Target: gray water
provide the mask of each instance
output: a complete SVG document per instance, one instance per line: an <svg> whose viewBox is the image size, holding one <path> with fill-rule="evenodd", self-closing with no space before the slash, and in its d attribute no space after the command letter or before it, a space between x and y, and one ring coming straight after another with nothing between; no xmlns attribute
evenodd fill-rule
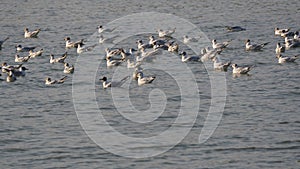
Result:
<svg viewBox="0 0 300 169"><path fill-rule="evenodd" d="M189 1L165 1L161 2L139 1L64 1L52 1L47 2L29 1L9 1L1 3L1 29L0 38L11 37L3 46L0 61L13 64L15 52L14 46L19 43L25 46L37 45L45 51L42 57L33 59L24 65L30 69L25 77L20 78L14 83L0 82L1 108L0 129L0 168L299 168L299 141L300 122L298 114L300 97L299 88L299 63L278 65L275 55L275 48L278 41L283 42L282 38L274 36L274 27L288 27L295 31L300 27L299 17L300 3L296 1ZM229 48L222 53L222 57L240 64L256 65L249 76L233 77L230 70L226 74L226 103L222 119L214 133L204 144L198 144L198 138L208 112L211 100L209 78L202 64L198 63L191 63L187 64L193 71L199 87L200 104L198 117L190 133L177 145L168 151L153 157L138 159L127 158L110 153L93 142L87 135L81 126L74 108L72 93L72 76L68 76L68 80L62 85L48 87L44 85L44 77L49 76L58 78L63 76L62 66L58 64L52 65L48 63L48 57L50 53L57 55L65 52L63 37L70 36L73 40L86 39L95 33L97 24L105 24L121 17L134 13L151 11L174 14L191 22L204 32L211 39L225 40L233 39L232 43ZM158 134L168 128L174 121L180 107L180 93L177 86L171 82L161 86L162 78L169 75L154 70L149 72L158 76L157 80L151 85L138 88L134 83L129 91L132 97L133 105L139 110L148 109L140 106L148 96L149 91L157 87L165 92L169 99L166 110L159 119L148 126L132 123L120 116L112 105L110 90L102 90L100 82L95 82L95 93L97 101L99 107L110 124L122 133L135 137L148 137ZM271 41L262 52L245 52L243 48L243 41L248 38L256 42ZM38 39L23 39L23 27L43 29ZM239 25L248 29L244 32L228 33L223 28L227 25ZM75 64L78 55L75 50L69 50L68 62ZM110 75L111 71L103 68L97 72L96 80L106 73ZM299 48L287 51L285 55L294 55L299 54ZM127 45L125 40L120 46ZM134 44L131 38L129 43Z"/></svg>

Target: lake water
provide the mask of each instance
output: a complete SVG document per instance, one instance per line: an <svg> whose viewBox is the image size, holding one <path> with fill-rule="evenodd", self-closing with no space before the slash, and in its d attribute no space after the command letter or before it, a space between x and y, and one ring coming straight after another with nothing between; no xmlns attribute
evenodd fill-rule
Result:
<svg viewBox="0 0 300 169"><path fill-rule="evenodd" d="M171 1L149 2L118 0L109 2L96 0L84 2L79 0L43 2L35 0L19 1L14 0L1 3L1 28L0 38L10 37L0 52L0 62L14 63L15 45L20 43L24 46L37 46L45 51L43 56L31 60L23 65L29 68L27 76L18 78L14 83L0 82L1 108L0 129L0 168L223 168L299 168L300 156L300 133L299 104L300 98L299 77L299 60L295 63L279 65L275 56L276 42L283 42L282 38L274 36L274 27L289 28L293 31L300 30L299 13L300 3L295 0L285 2L276 0L272 1ZM83 55L79 57L75 50L68 50L67 62L79 67L78 57L90 64L99 66L93 80L85 83L69 75L67 80L63 85L45 86L43 81L46 76L57 78L64 76L61 64L48 64L50 52L57 56L65 52L63 37L70 36L73 40L86 39L92 43L97 32L96 27L100 24L105 25L127 15L137 14L142 12L164 13L156 20L162 20L164 14L171 14L188 21L204 33L208 38L223 41L232 39L231 46L221 54L221 58L243 65L255 65L249 76L233 77L230 69L227 73L215 72L225 78L226 82L222 91L226 93L226 101L222 118L212 136L203 143L199 144L198 139L209 113L212 96L210 78L202 63L179 64L187 67L192 71L185 74L181 72L176 77L183 80L194 78L198 89L191 93L181 93L181 86L175 78L179 62L170 62L168 66L157 67L161 62L149 63L145 74L158 76L151 85L138 87L135 82L131 82L128 89L103 90L98 79L105 75L111 77L116 69L107 69L103 60L103 49L96 58L98 63ZM170 129L182 109L187 113L192 113L195 107L199 110L188 134L180 131L190 124L181 123L175 126L175 135L159 145L150 144L146 147L134 147L124 152L118 141L123 142L122 138L112 137L110 141L118 146L111 149L100 146L87 135L93 132L105 136L108 141L110 133L104 124L96 124L96 130L85 132L82 125L93 123L93 118L88 121L77 120L84 115L77 112L83 109L92 117L100 118L99 109L109 125L122 134L136 138L150 138ZM148 96L155 106L167 99L164 111L157 115L155 111L148 114L132 114L125 104L126 100L124 93L128 93L133 107L139 112L145 113L150 107ZM244 40L249 38L255 42L271 42L260 52L245 52L244 47ZM38 39L23 39L23 30L26 26L31 30L38 28L42 29ZM116 47L132 48L136 39L140 38L146 40L146 35L136 35L118 43ZM227 33L223 27L237 25L247 28L244 32ZM286 51L285 55L290 56L300 54L300 48ZM152 122L133 123L130 119L143 121L143 117L152 118ZM82 107L89 104L89 98L97 103L97 107ZM149 157L137 158L142 151L150 152ZM184 139L173 145L177 135L185 135ZM128 25L138 24L137 20L128 20ZM191 54L193 51L186 46L181 48ZM159 71L162 67L174 73L169 75L167 71ZM84 93L94 93L95 100ZM83 88L91 83L94 88ZM151 153L169 150L156 155ZM119 112L118 108L129 111ZM130 159L126 155L136 157ZM2 80L7 75L2 74ZM80 72L84 72L84 65ZM193 77L187 75L192 72ZM112 151L119 152L113 155ZM193 85L186 87L192 89ZM181 104L186 101L186 105Z"/></svg>

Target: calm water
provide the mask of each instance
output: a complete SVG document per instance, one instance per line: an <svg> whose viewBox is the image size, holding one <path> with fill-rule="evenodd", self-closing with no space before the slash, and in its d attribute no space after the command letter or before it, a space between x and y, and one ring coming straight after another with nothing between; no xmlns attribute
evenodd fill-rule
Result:
<svg viewBox="0 0 300 169"><path fill-rule="evenodd" d="M10 37L0 53L1 63L5 61L13 64L15 52L14 46L19 43L25 46L37 45L45 51L42 57L34 59L25 64L29 69L27 76L12 83L0 82L1 107L0 130L0 168L299 168L300 153L300 143L299 134L300 129L299 108L300 95L299 84L299 63L279 65L276 59L274 50L278 41L283 40L273 35L274 27L290 27L293 31L299 30L300 24L299 19L300 3L296 1L231 1L227 2L211 1L203 1L199 2L191 1L180 2L168 0L163 2L119 1L56 1L47 3L38 1L9 1L1 3L1 29L0 38ZM199 28L211 39L225 40L233 39L229 49L224 51L222 57L226 60L231 60L239 64L254 64L255 68L251 72L251 76L233 77L229 70L226 74L226 88L227 96L225 109L220 124L209 140L202 144L198 144L198 137L203 126L209 108L211 95L208 75L201 63L188 63L194 74L199 87L200 105L199 115L191 131L183 141L167 152L151 158L135 159L127 158L109 153L93 142L83 130L77 118L73 103L72 92L72 76L62 85L50 87L45 86L43 80L47 75L56 78L63 76L61 65L48 65L48 55L52 53L58 55L65 51L63 38L68 35L73 39L86 39L95 33L97 24L105 24L126 15L149 11L169 13L188 20ZM154 70L148 73L157 75L158 80L148 87L137 88L136 84L132 84L129 91L135 109L142 111L148 109L140 105L149 103L144 101L151 89L160 88L168 97L166 110L159 119L149 125L133 124L121 117L112 105L110 92L102 90L98 81L95 85L96 97L98 105L108 122L120 132L135 137L147 137L155 135L165 130L175 121L180 105L180 93L173 80L163 85L159 83L164 78L173 79L167 74ZM256 42L272 42L261 52L245 52L243 48L243 41L248 38ZM23 39L23 27L43 29L38 39ZM225 25L239 25L247 28L246 32L225 33L224 29ZM77 57L76 51L70 49L68 62L75 64ZM105 68L101 68L95 77L99 79L101 75L113 73ZM299 48L287 51L285 55L294 55L300 52ZM124 41L119 45L130 48L129 42ZM133 45L134 39L127 39Z"/></svg>

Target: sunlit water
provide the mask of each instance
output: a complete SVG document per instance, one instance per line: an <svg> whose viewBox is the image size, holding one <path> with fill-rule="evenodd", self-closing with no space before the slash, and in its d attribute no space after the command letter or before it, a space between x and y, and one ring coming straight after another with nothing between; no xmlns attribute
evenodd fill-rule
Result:
<svg viewBox="0 0 300 169"><path fill-rule="evenodd" d="M300 24L298 12L300 8L299 1L231 1L227 2L209 1L188 1L184 2L170 1L159 2L123 1L56 1L52 2L30 1L10 1L1 3L1 29L0 38L11 37L4 45L1 53L1 63L5 61L12 64L14 60L15 50L14 46L19 43L25 46L37 46L45 51L42 57L33 59L24 65L29 68L28 74L13 83L0 82L1 90L0 147L1 151L0 162L1 168L299 168L299 141L300 121L298 113L300 96L299 89L299 63L279 65L275 56L275 49L277 41L284 42L280 37L274 37L274 27L288 27L295 31L299 29ZM198 144L198 137L208 112L211 97L209 79L204 67L201 63L187 63L194 73L199 89L200 101L199 115L190 133L182 142L167 152L154 157L141 159L130 159L114 155L104 150L92 141L82 129L73 106L72 89L72 76L62 85L50 87L45 86L43 80L47 75L57 79L63 76L62 65L48 63L48 57L50 53L59 55L65 52L63 37L70 36L73 40L86 39L95 33L97 24L105 24L126 15L148 11L153 11L173 14L189 21L194 24L211 39L226 40L233 39L232 43L229 48L222 53L222 58L240 64L256 65L249 76L234 78L230 71L226 73L227 95L226 104L222 119L217 129L209 140L203 144ZM164 85L160 83L172 78L163 72L152 70L147 73L157 75L157 81L147 87L139 87L133 82L129 91L132 103L138 111L142 111L148 108L140 105L148 104L148 95L151 89L159 88L168 96L167 109L156 121L147 126L133 123L121 117L113 106L110 90L102 90L101 85L98 79L104 74L112 75L112 71L104 68L105 64L100 60L104 57L99 55L99 70L95 78L96 96L98 105L109 124L124 134L134 137L149 137L167 129L174 121L180 107L180 93L173 80ZM256 42L272 42L261 52L244 52L244 40L248 38ZM23 39L23 27L43 29L38 39ZM239 25L245 27L248 31L232 33L227 33L223 28L227 25ZM70 50L67 61L74 65L78 56L75 50ZM120 46L129 47L134 44L133 39L128 39L129 42L120 42ZM294 55L299 54L299 48L287 51L285 55Z"/></svg>

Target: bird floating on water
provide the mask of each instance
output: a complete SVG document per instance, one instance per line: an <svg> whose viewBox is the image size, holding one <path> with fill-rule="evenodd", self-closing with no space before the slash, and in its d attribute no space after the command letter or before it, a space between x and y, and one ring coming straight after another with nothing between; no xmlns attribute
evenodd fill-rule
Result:
<svg viewBox="0 0 300 169"><path fill-rule="evenodd" d="M270 43L270 42L263 43L259 44L251 44L250 39L247 39L245 42L245 49L248 51L258 51L262 50L262 48L266 46L266 45Z"/></svg>
<svg viewBox="0 0 300 169"><path fill-rule="evenodd" d="M30 52L28 51L33 50L37 47L24 47L20 44L18 45L16 45L16 51L19 52Z"/></svg>
<svg viewBox="0 0 300 169"><path fill-rule="evenodd" d="M30 32L28 28L25 28L24 31L24 37L27 38L37 38L39 33L41 29L37 29L31 32Z"/></svg>
<svg viewBox="0 0 300 169"><path fill-rule="evenodd" d="M41 56L43 53L43 49L41 49L37 51L30 50L29 52L29 56L32 58L36 58L34 57Z"/></svg>
<svg viewBox="0 0 300 169"><path fill-rule="evenodd" d="M295 62L296 60L300 55L298 55L291 57L283 56L280 54L276 56L278 59L278 63L283 64L281 63L291 62Z"/></svg>
<svg viewBox="0 0 300 169"><path fill-rule="evenodd" d="M108 81L107 77L105 76L100 79L98 80L102 81L102 85L103 89L106 89L112 87L120 87L126 82L129 77L129 76L124 77L124 78L119 81Z"/></svg>
<svg viewBox="0 0 300 169"><path fill-rule="evenodd" d="M138 72L137 75L138 81L138 85L141 86L145 84L149 84L153 82L154 81L156 77L154 76L144 77L144 76L143 72Z"/></svg>
<svg viewBox="0 0 300 169"><path fill-rule="evenodd" d="M72 42L70 37L65 37L64 39L66 43L65 46L67 49L72 48L77 48L78 46L78 44L84 45L83 44L84 39L79 40L75 42Z"/></svg>
<svg viewBox="0 0 300 169"><path fill-rule="evenodd" d="M27 61L31 58L30 54L29 56L26 56L22 57L17 54L15 56L15 62L29 62Z"/></svg>
<svg viewBox="0 0 300 169"><path fill-rule="evenodd" d="M171 37L173 33L174 34L176 30L176 28L174 28L170 30L165 30L159 29L157 30L158 34L159 37L162 38L167 37Z"/></svg>
<svg viewBox="0 0 300 169"><path fill-rule="evenodd" d="M74 69L75 69L73 65L69 65L69 63L64 63L64 71L62 71L66 74L70 74L74 73Z"/></svg>
<svg viewBox="0 0 300 169"><path fill-rule="evenodd" d="M45 85L47 85L60 84L64 83L67 78L67 76L64 76L64 77L58 80L53 80L49 77L45 78Z"/></svg>
<svg viewBox="0 0 300 169"><path fill-rule="evenodd" d="M54 55L52 54L50 54L50 61L49 62L53 64L54 63L64 63L64 62L67 57L67 52L65 52L62 56L58 58L54 58Z"/></svg>
<svg viewBox="0 0 300 169"><path fill-rule="evenodd" d="M223 50L224 49L229 45L232 40L226 41L221 43L217 43L217 40L215 39L212 40L212 45L213 49Z"/></svg>
<svg viewBox="0 0 300 169"><path fill-rule="evenodd" d="M252 66L247 66L241 67L243 66L239 66L236 64L232 64L232 69L233 67L232 73L235 74L246 74L254 67Z"/></svg>

